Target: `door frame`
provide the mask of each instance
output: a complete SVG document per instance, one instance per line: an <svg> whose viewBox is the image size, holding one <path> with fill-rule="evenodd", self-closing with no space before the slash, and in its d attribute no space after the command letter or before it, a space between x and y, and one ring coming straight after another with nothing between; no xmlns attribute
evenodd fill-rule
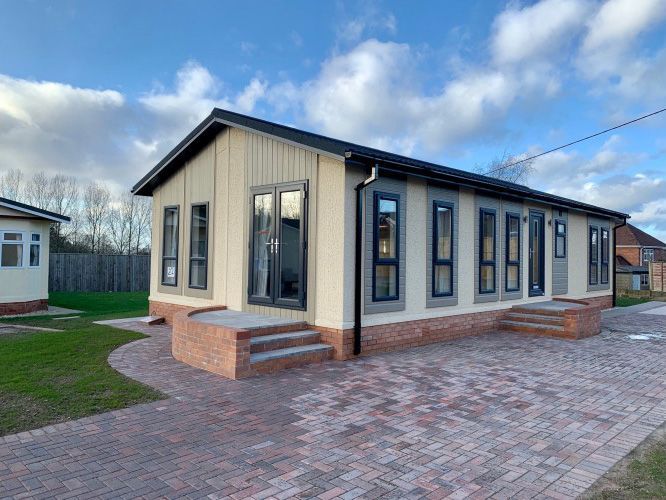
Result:
<svg viewBox="0 0 666 500"><path fill-rule="evenodd" d="M308 192L309 184L307 180L280 183L250 187L249 204L248 278L247 295L247 304L260 305L285 309L306 310L307 306L307 272L308 250L308 206L309 196ZM299 233L302 246L299 255L299 269L301 280L298 299L284 299L279 297L281 246L277 244L277 249L273 255L270 272L271 282L271 289L268 297L257 296L253 295L254 250L253 246L254 204L254 196L262 194L272 194L273 207L272 220L272 234L277 241L281 241L280 226L280 206L279 201L281 192L287 192L300 190L302 194L301 199L301 221Z"/></svg>
<svg viewBox="0 0 666 500"><path fill-rule="evenodd" d="M541 296L545 295L545 212L543 211L530 209L528 220L529 225L528 238L529 241L528 246L528 296ZM533 271L534 248L533 247L534 233L533 218L539 218L541 221L539 239L539 245L540 251L537 257L539 259L538 263L540 279L538 284L539 288L533 288L533 284L534 280Z"/></svg>

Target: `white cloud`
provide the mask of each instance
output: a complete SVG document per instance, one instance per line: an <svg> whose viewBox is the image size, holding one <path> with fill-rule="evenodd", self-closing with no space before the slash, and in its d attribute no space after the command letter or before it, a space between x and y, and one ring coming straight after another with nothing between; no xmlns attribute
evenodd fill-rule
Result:
<svg viewBox="0 0 666 500"><path fill-rule="evenodd" d="M522 8L510 6L495 19L493 26L493 35L491 41L491 48L494 60L498 64L514 64L536 59L540 61L558 52L582 26L588 9L588 4L581 0L543 0L533 5Z"/></svg>
<svg viewBox="0 0 666 500"><path fill-rule="evenodd" d="M661 24L666 18L666 0L609 0L601 6L587 24L587 32L580 49L577 61L578 70L583 77L597 84L596 93L609 92L636 100L651 100L658 101L666 96L666 88L663 84L663 76L666 69L666 47L661 40L661 45L651 51L640 47L637 40Z"/></svg>

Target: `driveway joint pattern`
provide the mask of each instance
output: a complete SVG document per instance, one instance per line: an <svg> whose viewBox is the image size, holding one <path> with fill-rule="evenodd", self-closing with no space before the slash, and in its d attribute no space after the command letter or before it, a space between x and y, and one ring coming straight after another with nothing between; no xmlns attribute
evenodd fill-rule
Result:
<svg viewBox="0 0 666 500"><path fill-rule="evenodd" d="M111 365L124 374L165 392L167 399L0 438L0 497L184 497L285 498L294 496L328 498L426 497L437 498L571 498L580 494L666 420L666 336L666 316L629 314L606 318L601 336L573 342L513 333L496 333L396 352L287 370L276 374L231 381L173 360L170 354L170 326L129 323L124 327L148 333L151 337L119 347L108 359ZM654 333L636 340L629 337L637 331Z"/></svg>

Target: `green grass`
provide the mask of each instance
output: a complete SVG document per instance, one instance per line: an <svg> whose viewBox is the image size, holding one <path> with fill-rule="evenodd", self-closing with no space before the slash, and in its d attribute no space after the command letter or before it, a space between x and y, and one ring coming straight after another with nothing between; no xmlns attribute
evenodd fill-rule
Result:
<svg viewBox="0 0 666 500"><path fill-rule="evenodd" d="M619 307L624 307L631 306L648 302L653 299L648 298L626 297L616 297L616 305Z"/></svg>
<svg viewBox="0 0 666 500"><path fill-rule="evenodd" d="M663 427L652 436L647 439L638 449L631 453L629 457L617 466L594 487L592 493L586 497L597 500L626 499L647 499L666 498L666 427Z"/></svg>
<svg viewBox="0 0 666 500"><path fill-rule="evenodd" d="M2 322L60 329L64 332L36 332L0 335L0 365L2 372L0 379L0 435L4 435L158 399L166 397L149 387L125 377L110 367L107 361L110 352L122 345L145 337L141 334L93 324L93 320L147 315L147 293L53 293L50 297L50 304L84 311L80 318L56 321L51 317L39 317L7 319Z"/></svg>

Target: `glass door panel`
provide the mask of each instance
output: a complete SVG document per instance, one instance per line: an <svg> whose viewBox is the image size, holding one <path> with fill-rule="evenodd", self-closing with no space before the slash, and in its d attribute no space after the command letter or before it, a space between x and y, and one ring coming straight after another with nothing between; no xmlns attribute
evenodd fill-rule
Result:
<svg viewBox="0 0 666 500"><path fill-rule="evenodd" d="M278 302L292 302L299 303L302 292L303 235L302 213L303 191L299 190L279 191L279 210L278 247L279 261L277 282L279 287Z"/></svg>
<svg viewBox="0 0 666 500"><path fill-rule="evenodd" d="M251 295L254 300L261 301L272 301L272 273L274 251L273 206L273 192L268 193L258 193L253 196L252 239L251 286Z"/></svg>
<svg viewBox="0 0 666 500"><path fill-rule="evenodd" d="M534 212L530 213L529 248L529 278L530 282L529 295L544 295L544 259L545 255L544 248L544 214Z"/></svg>

